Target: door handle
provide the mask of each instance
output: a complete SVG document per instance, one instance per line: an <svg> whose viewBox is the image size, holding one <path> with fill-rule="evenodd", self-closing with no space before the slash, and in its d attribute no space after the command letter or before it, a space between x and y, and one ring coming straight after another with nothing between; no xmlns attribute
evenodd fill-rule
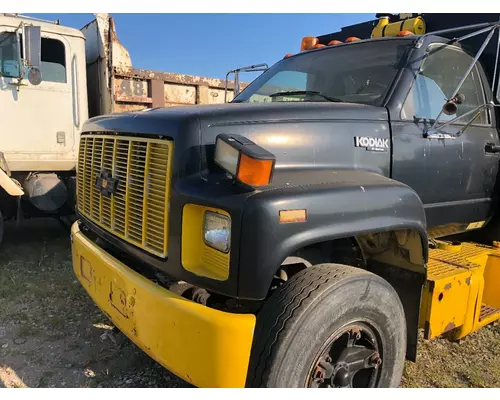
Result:
<svg viewBox="0 0 500 400"><path fill-rule="evenodd" d="M485 152L488 153L500 153L500 145L497 145L493 143L486 143L485 148Z"/></svg>

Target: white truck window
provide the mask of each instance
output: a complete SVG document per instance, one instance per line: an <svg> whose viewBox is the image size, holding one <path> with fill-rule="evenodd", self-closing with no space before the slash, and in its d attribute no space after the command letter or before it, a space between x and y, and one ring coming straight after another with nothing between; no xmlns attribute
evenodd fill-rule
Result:
<svg viewBox="0 0 500 400"><path fill-rule="evenodd" d="M11 32L0 32L0 76L6 77L10 77L14 78L19 77L20 72L19 65L18 45L17 40L15 33Z"/></svg>
<svg viewBox="0 0 500 400"><path fill-rule="evenodd" d="M42 77L43 81L52 82L67 83L65 45L57 39L46 38L42 38L41 43L41 60L40 69L42 73ZM20 69L18 57L19 52L18 47L18 43L15 32L0 32L0 76L16 78L20 76ZM21 48L21 58L23 57Z"/></svg>
<svg viewBox="0 0 500 400"><path fill-rule="evenodd" d="M67 78L66 75L66 67L65 46L61 41L54 39L46 38L42 38L41 45L41 62L40 69L42 73L42 77L43 81L66 83Z"/></svg>

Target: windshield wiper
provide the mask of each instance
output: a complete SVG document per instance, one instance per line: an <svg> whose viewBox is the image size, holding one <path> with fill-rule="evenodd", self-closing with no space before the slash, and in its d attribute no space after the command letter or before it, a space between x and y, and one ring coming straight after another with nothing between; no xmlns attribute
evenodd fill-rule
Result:
<svg viewBox="0 0 500 400"><path fill-rule="evenodd" d="M303 91L289 91L273 93L274 94L269 95L269 97L287 96L300 95L315 95L323 98L329 101L334 102L344 102L343 100L338 98L332 97L329 96L317 91L305 90L301 90Z"/></svg>

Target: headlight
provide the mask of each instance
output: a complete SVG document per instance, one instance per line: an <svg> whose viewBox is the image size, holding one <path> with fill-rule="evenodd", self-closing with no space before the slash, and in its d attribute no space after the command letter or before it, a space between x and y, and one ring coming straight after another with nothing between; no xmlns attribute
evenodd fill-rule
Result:
<svg viewBox="0 0 500 400"><path fill-rule="evenodd" d="M218 164L228 172L234 176L236 176L238 167L239 159L239 150L231 146L227 143L221 140L217 140L215 151L215 159Z"/></svg>
<svg viewBox="0 0 500 400"><path fill-rule="evenodd" d="M274 155L265 149L259 146L244 136L238 135L219 134L216 138L214 162L239 181L247 185L254 187L264 186L270 184L272 177L276 160Z"/></svg>
<svg viewBox="0 0 500 400"><path fill-rule="evenodd" d="M203 236L204 240L207 245L224 253L228 253L230 246L231 222L229 218L223 215L210 211L206 211L204 215L203 232Z"/></svg>

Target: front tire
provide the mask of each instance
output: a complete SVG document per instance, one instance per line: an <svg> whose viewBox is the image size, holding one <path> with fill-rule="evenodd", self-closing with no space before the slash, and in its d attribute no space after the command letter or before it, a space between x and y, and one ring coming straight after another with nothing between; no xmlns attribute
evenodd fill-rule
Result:
<svg viewBox="0 0 500 400"><path fill-rule="evenodd" d="M403 307L396 292L388 282L378 276L363 270L338 264L320 264L299 272L277 290L264 305L258 314L247 380L247 387L399 387L404 366L406 346L406 325Z"/></svg>

